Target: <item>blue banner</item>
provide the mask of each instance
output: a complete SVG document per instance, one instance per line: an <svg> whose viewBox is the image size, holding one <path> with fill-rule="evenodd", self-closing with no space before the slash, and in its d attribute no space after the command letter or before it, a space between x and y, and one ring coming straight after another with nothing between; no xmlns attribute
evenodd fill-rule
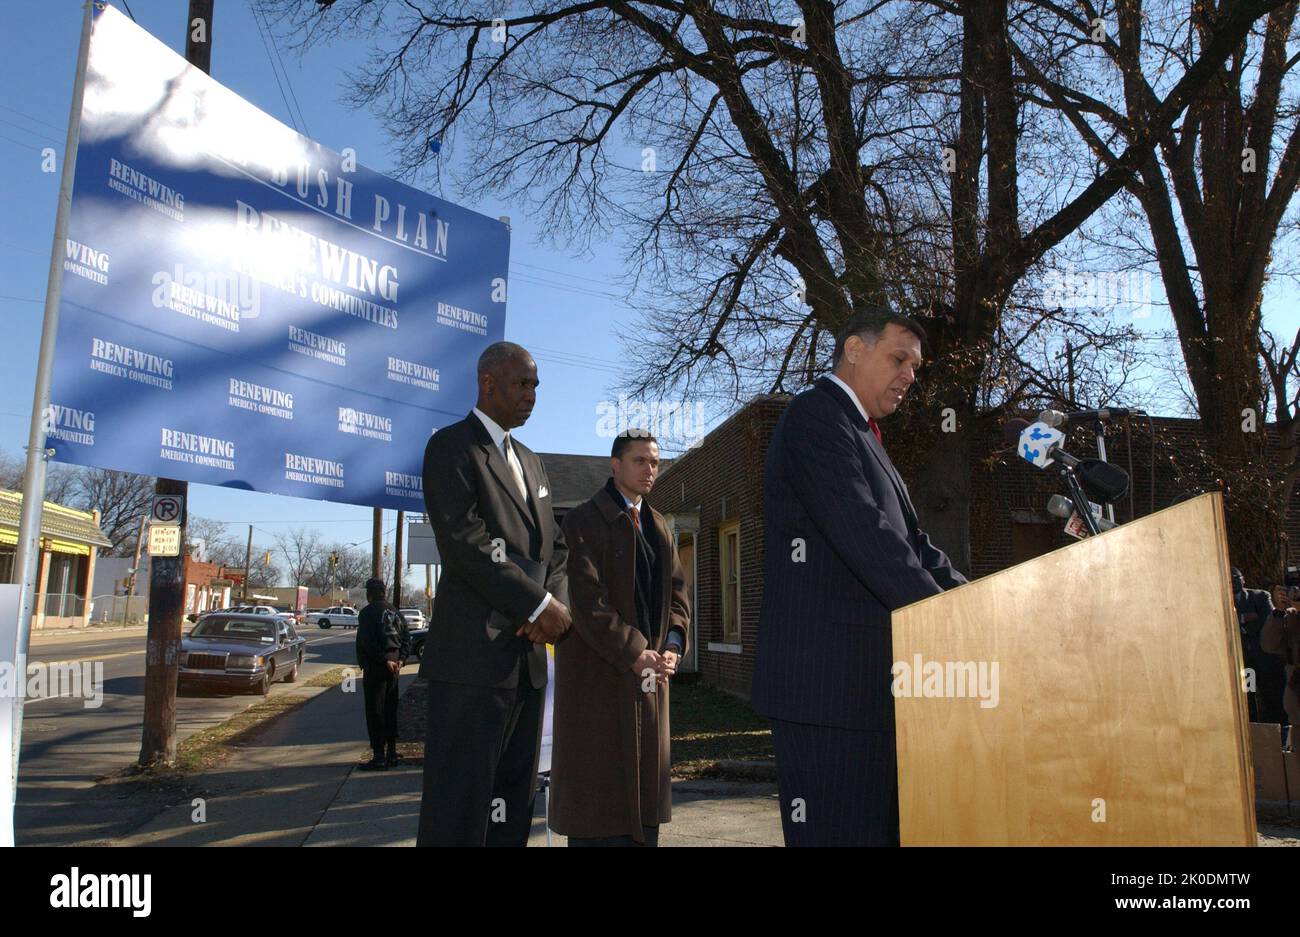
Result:
<svg viewBox="0 0 1300 937"><path fill-rule="evenodd" d="M469 412L476 395L475 363L481 350L504 335L509 232L504 223L451 204L362 167L352 151L334 152L286 127L208 77L109 6L96 14L90 50L64 270L53 387L45 426L57 460L227 487L422 512L421 461L428 435Z"/></svg>

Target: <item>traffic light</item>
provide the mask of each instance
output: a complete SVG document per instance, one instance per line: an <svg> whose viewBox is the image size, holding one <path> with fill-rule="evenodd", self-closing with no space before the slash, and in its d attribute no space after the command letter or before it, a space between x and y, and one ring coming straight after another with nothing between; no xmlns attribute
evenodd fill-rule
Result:
<svg viewBox="0 0 1300 937"><path fill-rule="evenodd" d="M270 562L271 554L271 550L266 550L264 558L264 566L269 566Z"/></svg>
<svg viewBox="0 0 1300 937"><path fill-rule="evenodd" d="M337 567L339 560L339 556L337 552L332 552L329 557L329 565L332 570Z"/></svg>

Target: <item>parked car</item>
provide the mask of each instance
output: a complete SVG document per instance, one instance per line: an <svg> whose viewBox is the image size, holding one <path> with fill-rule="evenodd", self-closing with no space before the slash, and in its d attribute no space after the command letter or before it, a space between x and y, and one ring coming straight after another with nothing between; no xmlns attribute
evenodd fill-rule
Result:
<svg viewBox="0 0 1300 937"><path fill-rule="evenodd" d="M358 610L347 606L335 606L316 612L309 613L307 617L308 624L317 625L322 628L331 628L335 623L345 628L358 626Z"/></svg>
<svg viewBox="0 0 1300 937"><path fill-rule="evenodd" d="M306 640L298 634L293 624L255 613L224 613L205 616L182 640L178 690L196 686L209 686L231 690L252 689L265 695L276 680L292 683L296 681L303 662Z"/></svg>
<svg viewBox="0 0 1300 937"><path fill-rule="evenodd" d="M422 660L422 655L425 642L429 629L425 627L411 630L409 635L411 648L411 655L417 660Z"/></svg>
<svg viewBox="0 0 1300 937"><path fill-rule="evenodd" d="M277 617L285 618L300 626L306 623L306 616L302 611L289 606L276 606L276 613Z"/></svg>
<svg viewBox="0 0 1300 937"><path fill-rule="evenodd" d="M415 608L401 608L399 611L406 623L409 629L415 629L424 628L427 623L426 619L422 610Z"/></svg>

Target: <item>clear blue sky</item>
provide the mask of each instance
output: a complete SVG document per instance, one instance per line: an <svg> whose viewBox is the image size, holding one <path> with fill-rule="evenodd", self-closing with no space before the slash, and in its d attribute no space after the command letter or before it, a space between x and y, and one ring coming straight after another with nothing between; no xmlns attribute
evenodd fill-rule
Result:
<svg viewBox="0 0 1300 937"><path fill-rule="evenodd" d="M41 149L51 145L62 155L81 21L80 0L51 0L7 10L0 43L0 80L7 91L0 107L0 157L3 161L4 214L0 224L0 311L5 323L5 340L0 343L0 450L19 456L27 438L59 176L41 172ZM620 296L609 284L619 268L616 253L581 259L534 246L534 230L528 219L504 204L486 203L466 206L491 216L510 215L512 226L511 284L505 336L533 350L542 382L534 415L518 436L534 450L592 454L608 454L609 440L597 435L597 404L612 399L620 346L617 336L637 322L636 312L619 304ZM365 59L363 44L337 44L303 56L278 49L292 89L282 92L254 18L243 0L216 0L213 36L212 76L285 124L294 125L283 96L300 109L307 134L335 150L355 147L360 162L381 172L391 171L390 148L377 115L341 104L345 73ZM368 508L253 493L195 484L190 486L190 512L218 520L255 525L255 545L270 547L274 533L295 525L317 526L328 539L369 542L372 512ZM138 24L183 55L186 0L127 0ZM385 512L385 530L394 529L396 513ZM246 528L231 532L242 543ZM410 441L422 450L425 440Z"/></svg>
<svg viewBox="0 0 1300 937"><path fill-rule="evenodd" d="M19 455L27 435L59 176L41 172L41 149L49 145L62 152L80 25L81 0L46 0L42 3L9 5L0 47L0 82L7 92L0 107L0 152L5 210L0 225L0 312L6 325L0 346L0 450ZM467 206L492 216L511 215L513 229L510 296L506 335L534 351L543 383L534 416L519 436L535 450L604 455L610 442L597 434L598 404L613 399L619 341L637 322L637 313L623 305L610 284L621 269L615 251L579 259L536 247L530 221L505 204L486 203ZM301 59L281 48L280 55L309 136L336 150L354 146L361 162L379 171L390 171L389 146L378 115L350 109L341 103L345 75L365 58L366 46L358 41L316 49ZM270 547L273 533L293 525L317 526L327 538L342 542L369 541L370 509L191 485L191 512L235 524L254 523L256 548ZM244 0L216 0L212 76L249 101L289 125L294 124L273 70L272 57ZM186 0L127 0L138 24L179 52L184 48ZM1275 281L1269 288L1265 304L1265 325L1286 337L1292 335L1300 318L1294 284ZM1156 331L1172 327L1167 313L1160 309L1140 326ZM395 526L395 513L386 512L386 530Z"/></svg>

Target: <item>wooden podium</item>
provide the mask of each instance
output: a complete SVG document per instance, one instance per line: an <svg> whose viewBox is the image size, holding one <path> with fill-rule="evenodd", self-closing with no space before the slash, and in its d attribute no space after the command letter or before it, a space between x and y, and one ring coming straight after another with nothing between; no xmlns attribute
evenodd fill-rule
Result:
<svg viewBox="0 0 1300 937"><path fill-rule="evenodd" d="M899 610L892 616L901 835L902 845L1256 845L1254 793L1238 627L1231 594L1222 497L1212 492Z"/></svg>

